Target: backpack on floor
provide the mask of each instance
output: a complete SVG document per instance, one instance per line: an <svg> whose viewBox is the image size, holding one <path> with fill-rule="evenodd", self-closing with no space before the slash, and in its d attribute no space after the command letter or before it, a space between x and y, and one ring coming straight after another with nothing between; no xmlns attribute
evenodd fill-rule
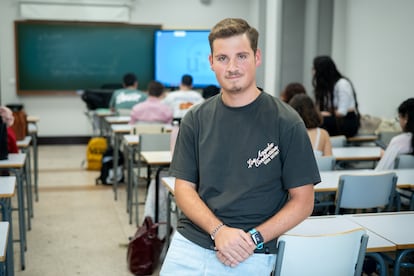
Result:
<svg viewBox="0 0 414 276"><path fill-rule="evenodd" d="M89 140L87 147L86 158L86 169L89 170L97 170L97 171L101 170L102 162L102 157L105 152L106 152L107 148L107 139L103 137L94 137Z"/></svg>
<svg viewBox="0 0 414 276"><path fill-rule="evenodd" d="M101 171L100 175L96 180L96 185L101 184L105 184L110 185L114 183L113 161L114 159L113 153L113 149L112 147L108 147L108 148L105 152L102 157ZM123 154L119 149L118 154L118 159L117 174L116 172L117 178L117 183L120 183L124 181L124 174L123 169L124 159Z"/></svg>

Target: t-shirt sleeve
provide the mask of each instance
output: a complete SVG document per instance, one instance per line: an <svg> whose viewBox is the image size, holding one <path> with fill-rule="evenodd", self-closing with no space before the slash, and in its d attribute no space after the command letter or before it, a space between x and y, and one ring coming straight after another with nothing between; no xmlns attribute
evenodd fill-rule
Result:
<svg viewBox="0 0 414 276"><path fill-rule="evenodd" d="M318 168L310 141L305 127L303 122L297 122L289 129L281 142L285 145L285 149L282 153L283 163L282 175L283 183L286 189L293 188L309 184L317 184L321 181Z"/></svg>

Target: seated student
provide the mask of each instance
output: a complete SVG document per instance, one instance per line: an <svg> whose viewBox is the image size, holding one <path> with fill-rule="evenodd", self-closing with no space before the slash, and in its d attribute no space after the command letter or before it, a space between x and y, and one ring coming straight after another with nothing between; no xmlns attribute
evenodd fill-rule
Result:
<svg viewBox="0 0 414 276"><path fill-rule="evenodd" d="M289 102L289 103L299 114L302 118L305 124L310 139L314 150L315 156L332 156L332 146L330 140L329 134L326 130L319 127L322 123L322 117L314 104L313 100L309 96L305 94L298 94L293 97Z"/></svg>
<svg viewBox="0 0 414 276"><path fill-rule="evenodd" d="M381 160L378 163L375 169L378 170L388 170L394 168L394 163L398 155L403 154L414 154L414 98L409 98L400 104L398 108L398 116L400 125L403 133L393 137L385 150L382 154Z"/></svg>
<svg viewBox="0 0 414 276"><path fill-rule="evenodd" d="M120 89L114 91L111 97L109 104L109 108L121 114L125 109L128 114L134 105L143 101L147 99L147 94L137 89L138 85L138 81L136 77L133 73L127 73L123 78L123 84L124 88Z"/></svg>
<svg viewBox="0 0 414 276"><path fill-rule="evenodd" d="M7 128L7 145L8 153L18 153L19 151L18 149L16 136L12 128L10 127L13 125L14 121L13 113L12 112L9 108L4 106L0 106L0 115L2 119L2 121L6 124Z"/></svg>
<svg viewBox="0 0 414 276"><path fill-rule="evenodd" d="M280 96L281 100L287 103L296 95L299 94L306 94L306 90L304 86L300 83L299 83L294 82L290 83L285 87Z"/></svg>
<svg viewBox="0 0 414 276"><path fill-rule="evenodd" d="M171 92L164 98L163 102L170 106L173 110L174 114L174 119L181 119L189 109L193 105L200 103L204 101L204 99L199 92L192 90L193 79L191 75L183 75L181 81L180 87L178 91Z"/></svg>
<svg viewBox="0 0 414 276"><path fill-rule="evenodd" d="M164 95L164 86L160 82L156 81L151 81L148 85L148 98L144 101L137 104L133 106L130 116L131 118L129 123L134 124L137 122L154 122L170 124L172 123L173 116L173 112L171 108L167 105L162 102L162 99Z"/></svg>

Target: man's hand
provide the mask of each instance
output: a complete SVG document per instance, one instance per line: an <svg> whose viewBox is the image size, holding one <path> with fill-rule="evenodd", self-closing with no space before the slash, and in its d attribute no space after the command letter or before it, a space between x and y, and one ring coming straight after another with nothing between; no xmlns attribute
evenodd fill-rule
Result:
<svg viewBox="0 0 414 276"><path fill-rule="evenodd" d="M215 244L217 251L216 255L219 260L224 264L228 266L234 267L245 260L251 255L253 254L256 247L251 238L250 234L245 232L240 229L223 226L217 233L215 237Z"/></svg>

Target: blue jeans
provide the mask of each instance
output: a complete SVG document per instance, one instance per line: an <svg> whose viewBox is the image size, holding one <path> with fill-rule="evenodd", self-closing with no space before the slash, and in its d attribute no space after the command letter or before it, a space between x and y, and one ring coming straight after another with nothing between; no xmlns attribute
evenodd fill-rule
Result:
<svg viewBox="0 0 414 276"><path fill-rule="evenodd" d="M207 276L217 276L234 275L241 276L246 275L269 276L273 270L276 260L276 254L254 254L234 268L224 265L217 259L215 251L203 248L185 238L181 234L176 231L172 240L160 272L160 276L171 276L175 275L186 276L196 276L200 275Z"/></svg>

